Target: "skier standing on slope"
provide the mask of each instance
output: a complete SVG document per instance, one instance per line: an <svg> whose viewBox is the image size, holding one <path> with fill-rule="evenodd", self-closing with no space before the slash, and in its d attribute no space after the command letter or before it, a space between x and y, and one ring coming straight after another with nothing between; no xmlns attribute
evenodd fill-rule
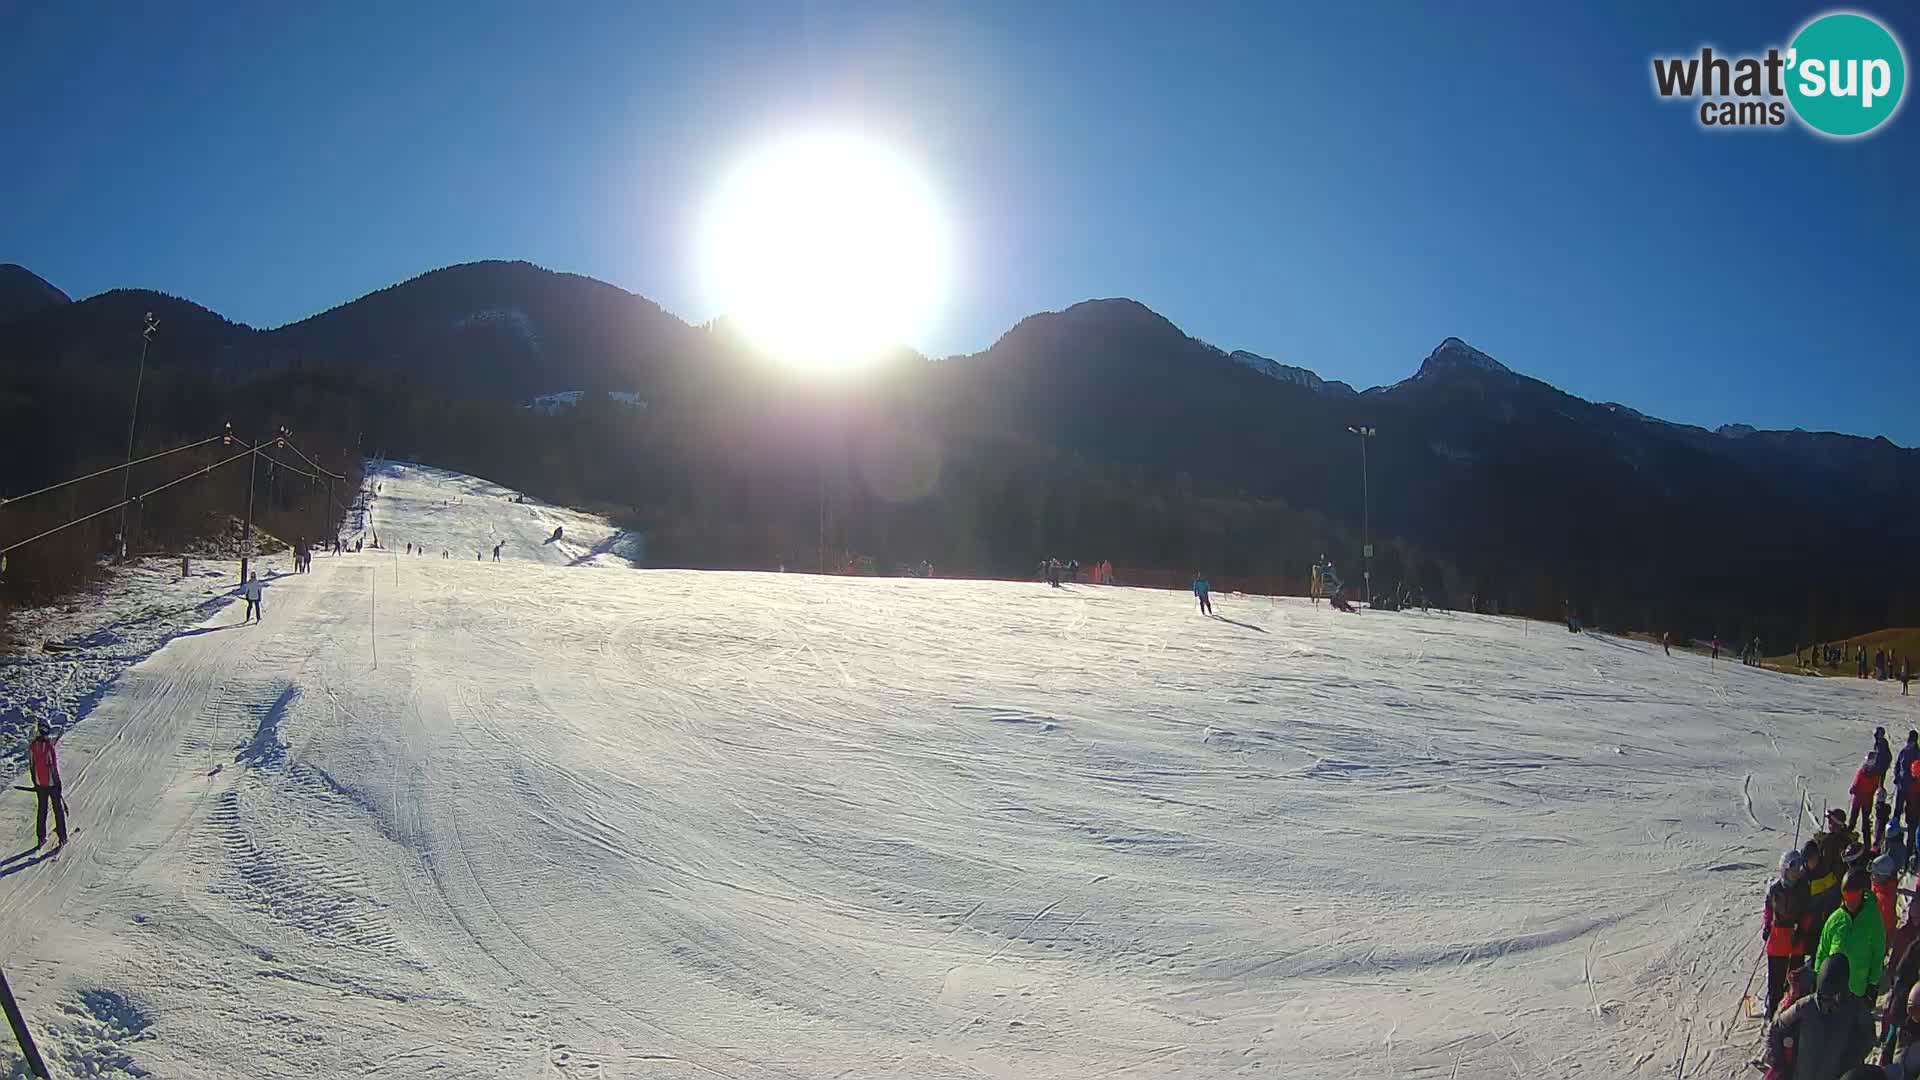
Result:
<svg viewBox="0 0 1920 1080"><path fill-rule="evenodd" d="M1811 956L1818 943L1818 936L1831 912L1838 908L1840 900L1838 887L1840 868L1837 863L1830 863L1817 836L1808 840L1802 850L1805 878L1809 889L1812 923L1802 949L1803 954Z"/></svg>
<svg viewBox="0 0 1920 1080"><path fill-rule="evenodd" d="M1871 886L1876 906L1882 917L1884 939L1892 943L1898 924L1898 886L1899 866L1890 852L1881 855L1873 861L1871 868Z"/></svg>
<svg viewBox="0 0 1920 1080"><path fill-rule="evenodd" d="M1847 822L1846 812L1836 807L1827 810L1826 827L1813 838L1820 843L1827 867L1837 872L1844 872L1846 865L1845 854L1855 839Z"/></svg>
<svg viewBox="0 0 1920 1080"><path fill-rule="evenodd" d="M1846 955L1850 966L1849 987L1852 994L1871 1005L1885 966L1886 946L1885 926L1870 891L1870 873L1855 867L1848 871L1841 888L1842 906L1827 918L1814 958L1816 968L1822 968L1833 955Z"/></svg>
<svg viewBox="0 0 1920 1080"><path fill-rule="evenodd" d="M36 822L37 841L36 850L45 844L47 817L50 805L54 813L58 845L64 846L68 838L68 826L55 745L44 722L40 722L30 745L30 772L37 803Z"/></svg>
<svg viewBox="0 0 1920 1080"><path fill-rule="evenodd" d="M1835 953L1819 967L1814 996L1797 1000L1780 1014L1768 1033L1769 1080L1838 1080L1851 1066L1864 1062L1874 1045L1874 1024L1870 1010L1850 989L1850 964L1845 954Z"/></svg>
<svg viewBox="0 0 1920 1080"><path fill-rule="evenodd" d="M1883 1039L1880 1063L1886 1070L1885 1075L1893 1080L1913 1080L1920 1075L1920 985L1916 985L1903 999L1894 1003L1901 1007L1897 1015L1887 1016L1887 1032ZM1890 1005L1889 1013L1895 1012Z"/></svg>
<svg viewBox="0 0 1920 1080"><path fill-rule="evenodd" d="M246 608L243 617L243 625L250 619L257 623L262 622L262 598L264 586L259 580L257 572L250 574L248 581L242 586L242 592L246 602Z"/></svg>
<svg viewBox="0 0 1920 1080"><path fill-rule="evenodd" d="M1804 944L1812 937L1811 901L1805 876L1804 857L1796 850L1788 850L1781 858L1778 878L1768 889L1763 910L1763 937L1768 965L1768 994L1765 1015L1771 1021L1786 990L1788 972L1805 958Z"/></svg>
<svg viewBox="0 0 1920 1080"><path fill-rule="evenodd" d="M1203 573L1196 572L1191 588L1198 601L1201 612L1205 615L1211 616L1213 612L1210 601L1210 584Z"/></svg>
<svg viewBox="0 0 1920 1080"><path fill-rule="evenodd" d="M1876 727L1873 738L1872 757L1875 763L1875 771L1880 774L1883 781L1893 762L1893 756L1890 746L1887 741L1885 727Z"/></svg>
<svg viewBox="0 0 1920 1080"><path fill-rule="evenodd" d="M1661 642L1664 654L1670 657L1670 633L1663 631Z"/></svg>
<svg viewBox="0 0 1920 1080"><path fill-rule="evenodd" d="M1851 805L1846 821L1849 830L1856 828L1855 821L1859 821L1858 834L1862 837L1869 835L1873 827L1872 814L1872 804L1874 796L1882 786L1882 775L1875 771L1876 755L1870 752L1857 771L1850 787Z"/></svg>
<svg viewBox="0 0 1920 1080"><path fill-rule="evenodd" d="M497 562L501 561L501 552L504 545L505 541L501 540L494 545L493 550L493 561Z"/></svg>
<svg viewBox="0 0 1920 1080"><path fill-rule="evenodd" d="M1910 729L1905 744L1896 759L1890 778L1894 796L1893 818L1897 822L1902 819L1905 806L1905 795L1907 779L1911 774L1911 765L1920 758L1920 730Z"/></svg>
<svg viewBox="0 0 1920 1080"><path fill-rule="evenodd" d="M1915 854L1914 850L1916 838L1920 838L1920 757L1916 757L1908 762L1908 773L1894 779L1901 785L1905 797L1904 818L1896 817L1892 827L1903 832L1902 837L1911 862Z"/></svg>

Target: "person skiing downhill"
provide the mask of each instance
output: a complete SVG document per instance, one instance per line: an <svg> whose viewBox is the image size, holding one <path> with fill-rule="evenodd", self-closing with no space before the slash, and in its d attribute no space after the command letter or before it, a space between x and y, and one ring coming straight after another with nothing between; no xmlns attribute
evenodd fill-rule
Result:
<svg viewBox="0 0 1920 1080"><path fill-rule="evenodd" d="M1192 590L1198 601L1200 610L1203 614L1211 616L1213 613L1210 600L1210 585L1203 573L1196 572L1192 585Z"/></svg>
<svg viewBox="0 0 1920 1080"><path fill-rule="evenodd" d="M40 722L30 745L30 770L33 789L37 798L36 827L37 837L36 850L45 844L48 811L51 806L54 814L58 846L64 846L68 838L68 826L55 745L44 722Z"/></svg>

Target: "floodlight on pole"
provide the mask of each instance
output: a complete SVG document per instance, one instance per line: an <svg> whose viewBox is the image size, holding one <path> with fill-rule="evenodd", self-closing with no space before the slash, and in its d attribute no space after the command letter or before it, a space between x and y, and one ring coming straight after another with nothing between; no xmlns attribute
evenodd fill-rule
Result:
<svg viewBox="0 0 1920 1080"><path fill-rule="evenodd" d="M1367 452L1367 442L1377 435L1377 429L1369 426L1349 426L1346 430L1359 437L1362 454L1363 508L1363 574L1367 602L1370 608L1372 603L1370 566L1373 553L1373 546L1370 539L1370 497L1368 481Z"/></svg>
<svg viewBox="0 0 1920 1080"><path fill-rule="evenodd" d="M144 377L144 365L150 345L159 323L151 311L145 313L145 323L142 335L143 343L137 370L136 385L129 422L129 429L123 474L123 483L117 542L117 556L123 559L127 556L128 546L126 505L128 497L139 404Z"/></svg>

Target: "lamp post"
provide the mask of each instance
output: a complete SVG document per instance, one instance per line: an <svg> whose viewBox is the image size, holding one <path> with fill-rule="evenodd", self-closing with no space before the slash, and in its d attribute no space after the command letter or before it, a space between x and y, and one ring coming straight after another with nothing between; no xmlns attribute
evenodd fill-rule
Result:
<svg viewBox="0 0 1920 1080"><path fill-rule="evenodd" d="M1367 602L1370 608L1372 603L1370 565L1373 554L1373 546L1370 540L1370 497L1368 485L1367 452L1367 442L1377 435L1377 429L1364 426L1349 426L1347 430L1359 437L1362 454L1363 508L1363 574Z"/></svg>
<svg viewBox="0 0 1920 1080"><path fill-rule="evenodd" d="M126 559L128 549L126 504L129 490L132 453L134 449L138 410L144 376L144 366L151 340L157 330L158 323L152 312L147 312L142 336L143 343L137 370L135 393L130 417L123 477L122 497L119 515L118 558Z"/></svg>

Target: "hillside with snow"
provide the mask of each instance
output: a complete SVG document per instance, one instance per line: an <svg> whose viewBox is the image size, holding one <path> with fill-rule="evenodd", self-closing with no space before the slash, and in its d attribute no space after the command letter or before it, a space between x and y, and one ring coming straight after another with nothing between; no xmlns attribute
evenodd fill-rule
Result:
<svg viewBox="0 0 1920 1080"><path fill-rule="evenodd" d="M605 565L630 566L644 555L641 536L615 527L602 517L549 504L483 480L423 465L393 462L369 469L368 527L383 548L422 557L491 561L497 544L502 560L531 561L553 566Z"/></svg>
<svg viewBox="0 0 1920 1080"><path fill-rule="evenodd" d="M124 673L64 732L59 749L77 835L62 853L34 852L27 796L1 827L0 959L57 1075L197 1077L428 1076L783 1077L1673 1077L1744 1076L1758 1027L1733 1016L1755 954L1762 883L1793 833L1802 777L1836 801L1875 723L1900 732L1920 716L1883 685L1799 678L1486 616L1333 612L1303 601L1221 596L1209 620L1182 593L993 582L586 569L619 546L613 526L441 470L392 464L374 474L371 522L384 550L315 558L312 574L274 577L258 627L215 609Z"/></svg>

